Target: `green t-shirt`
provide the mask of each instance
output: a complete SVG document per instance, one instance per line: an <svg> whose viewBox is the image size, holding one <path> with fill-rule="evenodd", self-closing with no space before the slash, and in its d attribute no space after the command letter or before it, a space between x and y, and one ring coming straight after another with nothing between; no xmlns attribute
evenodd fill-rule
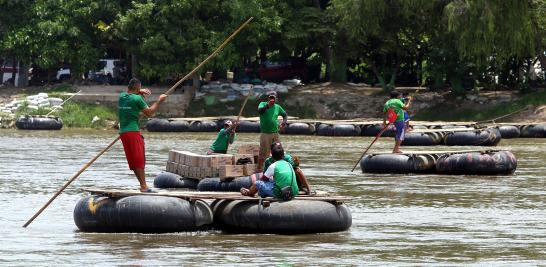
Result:
<svg viewBox="0 0 546 267"><path fill-rule="evenodd" d="M298 166L296 166L292 157L290 154L285 154L283 160L289 163L293 168L294 169L298 168ZM275 162L274 161L272 157L269 157L265 160L264 165L264 171L266 171L271 164Z"/></svg>
<svg viewBox="0 0 546 267"><path fill-rule="evenodd" d="M216 139L212 145L211 144L210 149L214 152L223 152L227 150L230 137L230 133L224 128L222 128L219 132Z"/></svg>
<svg viewBox="0 0 546 267"><path fill-rule="evenodd" d="M404 105L400 99L390 99L385 103L383 111L384 113L387 112L388 108L392 108L395 113L397 114L397 118L396 121L398 122L400 121L404 121L404 111L403 109Z"/></svg>
<svg viewBox="0 0 546 267"><path fill-rule="evenodd" d="M293 195L296 196L298 195L299 191L294 170L292 166L287 162L283 160L279 160L270 165L270 166L264 174L264 176L269 177L273 177L275 185L272 191L276 198L281 198L281 193L280 189L287 186L291 186Z"/></svg>
<svg viewBox="0 0 546 267"><path fill-rule="evenodd" d="M274 104L274 106L270 107L269 108L265 110L263 114L260 114L260 125L261 133L278 133L279 131L278 118L279 115L285 114L285 112L283 108L279 105L278 104ZM268 102L261 102L258 108L262 108L266 106Z"/></svg>
<svg viewBox="0 0 546 267"><path fill-rule="evenodd" d="M125 92L121 92L119 97L118 108L118 115L120 127L120 133L131 131L139 131L140 129L138 121L139 121L139 114L142 109L148 108L148 106L141 95L133 94Z"/></svg>

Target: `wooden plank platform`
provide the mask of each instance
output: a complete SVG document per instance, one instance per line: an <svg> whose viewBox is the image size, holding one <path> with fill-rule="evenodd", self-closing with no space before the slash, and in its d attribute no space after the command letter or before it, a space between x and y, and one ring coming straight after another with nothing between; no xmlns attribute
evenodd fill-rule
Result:
<svg viewBox="0 0 546 267"><path fill-rule="evenodd" d="M159 190L155 193L144 193L137 190L108 189L92 188L84 188L82 190L92 194L108 196L109 197L123 197L139 195L160 196L175 197L190 200L208 199L229 200L248 200L259 201L261 198L243 196L238 192L219 192L197 191L166 190ZM353 200L355 198L349 197L332 195L325 192L317 192L317 195L299 195L294 198L298 200L307 200L331 202L341 202ZM267 198L262 198L262 200L272 202L278 201L277 199L269 197Z"/></svg>
<svg viewBox="0 0 546 267"><path fill-rule="evenodd" d="M496 148L494 149L487 149L465 150L455 150L439 151L435 150L429 151L424 150L422 151L402 151L401 155L419 155L432 154L439 155L452 154L473 153L482 153L495 152L507 150L508 149L502 149ZM381 152L369 153L367 155L371 155L393 154L392 152L382 151Z"/></svg>

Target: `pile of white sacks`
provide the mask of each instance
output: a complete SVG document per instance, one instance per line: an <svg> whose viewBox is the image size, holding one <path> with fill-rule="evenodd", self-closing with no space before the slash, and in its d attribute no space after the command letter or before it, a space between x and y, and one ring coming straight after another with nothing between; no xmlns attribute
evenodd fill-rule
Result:
<svg viewBox="0 0 546 267"><path fill-rule="evenodd" d="M19 100L14 100L9 103L4 105L0 105L0 113L14 114L21 109L26 106L28 110L48 109L52 109L57 108L57 110L63 109L60 105L64 102L61 98L49 97L47 93L40 93L36 95L27 96L25 99Z"/></svg>

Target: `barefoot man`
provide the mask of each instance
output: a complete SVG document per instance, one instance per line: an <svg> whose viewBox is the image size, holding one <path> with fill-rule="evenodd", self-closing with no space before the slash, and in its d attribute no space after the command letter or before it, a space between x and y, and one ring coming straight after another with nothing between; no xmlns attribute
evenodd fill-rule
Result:
<svg viewBox="0 0 546 267"><path fill-rule="evenodd" d="M139 121L139 115L141 111L146 117L150 117L154 115L161 103L165 101L168 95L162 94L159 98L150 108L144 100L143 95L151 95L150 89L141 89L141 83L138 79L134 78L129 81L127 92L120 93L118 107L118 112L120 135L129 167L133 171L139 182L141 192L153 192L147 185L145 178L145 154L144 139L140 132Z"/></svg>
<svg viewBox="0 0 546 267"><path fill-rule="evenodd" d="M405 105L399 98L399 93L393 90L390 94L390 99L385 103L383 111L384 112L383 125L385 128L387 119L387 110L391 109L397 114L397 118L394 124L396 129L395 144L392 153L401 153L400 148L401 143L404 139L405 131L404 110L408 109L411 103L411 97L408 97L408 100Z"/></svg>

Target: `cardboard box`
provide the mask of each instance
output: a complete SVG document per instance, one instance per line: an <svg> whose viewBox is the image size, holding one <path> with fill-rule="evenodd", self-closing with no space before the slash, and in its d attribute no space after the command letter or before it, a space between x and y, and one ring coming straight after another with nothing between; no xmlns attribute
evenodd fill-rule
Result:
<svg viewBox="0 0 546 267"><path fill-rule="evenodd" d="M212 175L211 173L212 177L219 177L219 168L215 167L212 167L211 169Z"/></svg>
<svg viewBox="0 0 546 267"><path fill-rule="evenodd" d="M254 174L256 169L256 164L245 164L247 165L242 165L244 166L243 171L244 175L247 176Z"/></svg>
<svg viewBox="0 0 546 267"><path fill-rule="evenodd" d="M184 158L185 158L184 164L188 166L195 167L193 166L198 166L199 162L199 157L201 156L191 153L187 153L189 154L185 154Z"/></svg>
<svg viewBox="0 0 546 267"><path fill-rule="evenodd" d="M237 151L239 155L240 154L246 154L259 155L260 147L259 145L251 144L246 144L248 145L243 145L239 146Z"/></svg>
<svg viewBox="0 0 546 267"><path fill-rule="evenodd" d="M213 171L212 173L213 168L211 167L205 167L207 168L203 168L203 173L204 171L203 177L212 178L213 176L212 177Z"/></svg>
<svg viewBox="0 0 546 267"><path fill-rule="evenodd" d="M204 167L211 167L212 162L211 158L212 160L211 156L202 156L199 158L199 162L198 166L203 168Z"/></svg>
<svg viewBox="0 0 546 267"><path fill-rule="evenodd" d="M219 177L222 178L233 177L237 177L244 176L244 165L224 165L219 168Z"/></svg>
<svg viewBox="0 0 546 267"><path fill-rule="evenodd" d="M254 159L254 155L250 154L237 154L233 156L233 164L237 165L239 159L247 159L251 162L246 164L253 164L255 163Z"/></svg>
<svg viewBox="0 0 546 267"><path fill-rule="evenodd" d="M233 163L233 155L228 154L225 154L221 155L217 155L211 156L211 167L218 167L226 165L232 165Z"/></svg>
<svg viewBox="0 0 546 267"><path fill-rule="evenodd" d="M176 160L176 158L177 154L175 150L170 150L168 154L168 162L175 162Z"/></svg>
<svg viewBox="0 0 546 267"><path fill-rule="evenodd" d="M166 171L169 172L174 173L174 162L169 162L171 161L167 162L166 167Z"/></svg>

